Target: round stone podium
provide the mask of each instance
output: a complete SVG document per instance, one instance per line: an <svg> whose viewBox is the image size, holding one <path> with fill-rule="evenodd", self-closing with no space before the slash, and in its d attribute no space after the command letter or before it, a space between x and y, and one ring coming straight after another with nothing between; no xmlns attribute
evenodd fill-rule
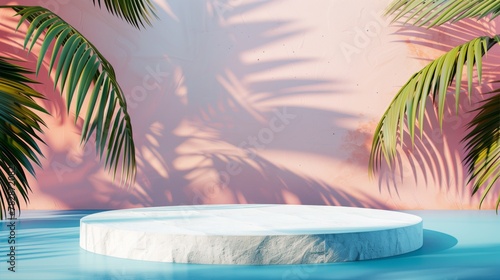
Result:
<svg viewBox="0 0 500 280"><path fill-rule="evenodd" d="M86 216L80 220L80 246L84 249L96 253L115 257L149 261L208 264L234 264L251 265L325 263L363 260L393 256L406 253L420 248L423 242L422 219L418 216L392 211L361 208L332 206L239 204L241 205L207 205L154 207L107 211Z"/></svg>

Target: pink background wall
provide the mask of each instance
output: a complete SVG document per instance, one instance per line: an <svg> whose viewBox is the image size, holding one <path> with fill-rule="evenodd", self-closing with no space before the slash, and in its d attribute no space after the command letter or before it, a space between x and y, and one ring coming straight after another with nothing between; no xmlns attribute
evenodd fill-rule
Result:
<svg viewBox="0 0 500 280"><path fill-rule="evenodd" d="M35 87L50 98L45 104L54 116L47 118L43 165L37 172L37 179L30 180L33 191L28 209L53 209L114 208L209 203L276 203L341 205L396 209L469 209L478 207L478 197L472 197L461 162L463 155L460 139L464 136L464 125L470 114L454 114L452 96L442 137L431 107L425 132L431 140L417 141L415 156L405 160L395 172L383 171L379 179L369 179L367 167L372 134L379 119L398 89L411 75L444 50L477 35L498 33L497 21L489 23L471 21L430 31L420 28L403 28L390 24L382 15L390 0L324 1L282 0L266 1L244 0L175 1L155 0L160 19L154 21L154 26L140 31L96 8L88 1L51 0L29 1L7 2L45 6L58 13L91 40L115 67L118 78L127 96L134 127L139 172L135 186L128 190L114 183L95 156L92 142L85 148L79 147L79 129L65 113L62 101L46 71L42 71L40 78L44 83ZM0 12L0 49L3 54L31 61L27 65L33 69L35 57L21 50L22 30L15 35L11 30L16 24L9 9ZM489 54L484 66L491 70L484 81L500 80L492 62L499 60L497 51ZM492 196L484 202L484 208L492 208L497 196ZM461 106L466 112L472 108L465 99ZM418 155L425 150L429 155Z"/></svg>

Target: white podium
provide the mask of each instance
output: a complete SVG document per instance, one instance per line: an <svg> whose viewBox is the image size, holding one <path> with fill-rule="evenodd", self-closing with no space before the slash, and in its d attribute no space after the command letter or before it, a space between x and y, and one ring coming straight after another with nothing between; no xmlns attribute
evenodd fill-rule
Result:
<svg viewBox="0 0 500 280"><path fill-rule="evenodd" d="M392 256L406 253L421 248L423 241L422 219L418 216L393 211L348 207L296 205L243 205L211 205L155 207L108 211L89 215L80 220L80 246L84 249L98 254L138 260L181 263L254 265L324 263L364 260Z"/></svg>

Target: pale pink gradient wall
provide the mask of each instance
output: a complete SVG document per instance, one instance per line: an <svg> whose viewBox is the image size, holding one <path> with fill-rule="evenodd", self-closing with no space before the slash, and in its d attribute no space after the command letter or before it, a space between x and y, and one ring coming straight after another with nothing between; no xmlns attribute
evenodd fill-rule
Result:
<svg viewBox="0 0 500 280"><path fill-rule="evenodd" d="M118 78L126 94L133 121L138 161L138 173L136 185L128 190L115 184L95 157L92 142L85 149L79 146L78 122L74 125L72 117L65 116L62 101L45 71L40 74L44 84L35 86L51 98L46 104L54 116L46 118L48 124L43 168L37 170L37 179L30 180L33 191L28 209L99 209L206 203L276 203L341 205L396 209L466 209L478 207L478 197L471 198L461 161L463 154L460 140L464 134L464 124L470 114L454 115L452 108L442 138L434 116L429 114L426 132L432 141L417 141L416 151L428 151L431 155L405 159L397 172L383 171L380 179L369 179L367 167L371 138L377 122L400 86L416 71L451 46L475 35L498 33L497 21L486 24L469 21L457 26L446 26L434 32L419 28L402 29L381 16L390 0L324 1L283 0L265 1L242 0L176 1L156 0L159 18L153 22L154 26L139 31L93 6L91 1L47 0L27 1L8 2L45 6L54 10L89 38L116 68ZM10 17L11 11L0 11L0 51L18 58L28 58L31 69L35 58L19 49L21 34L12 34L11 30L16 23ZM491 64L499 56L497 52L489 55L485 67L495 70ZM484 208L493 208L495 198L484 202ZM498 78L496 70L485 81ZM464 101L461 106L465 111L472 108Z"/></svg>

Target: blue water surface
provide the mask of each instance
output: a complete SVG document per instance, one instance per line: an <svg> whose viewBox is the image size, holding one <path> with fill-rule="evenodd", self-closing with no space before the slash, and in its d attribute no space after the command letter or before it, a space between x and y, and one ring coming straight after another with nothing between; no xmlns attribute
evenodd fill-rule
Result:
<svg viewBox="0 0 500 280"><path fill-rule="evenodd" d="M469 210L453 211L404 211L422 217L424 221L424 244L421 249L407 254L383 259L353 262L328 264L252 266L177 264L139 261L110 257L87 252L79 247L79 222L81 217L101 211L23 211L20 218L16 223L15 237L16 245L15 272L8 271L10 247L8 240L10 232L8 225L10 221L0 221L0 280L21 279L31 280L46 279L208 279L278 279L282 280L353 279L500 279L500 216L489 210L473 211Z"/></svg>

